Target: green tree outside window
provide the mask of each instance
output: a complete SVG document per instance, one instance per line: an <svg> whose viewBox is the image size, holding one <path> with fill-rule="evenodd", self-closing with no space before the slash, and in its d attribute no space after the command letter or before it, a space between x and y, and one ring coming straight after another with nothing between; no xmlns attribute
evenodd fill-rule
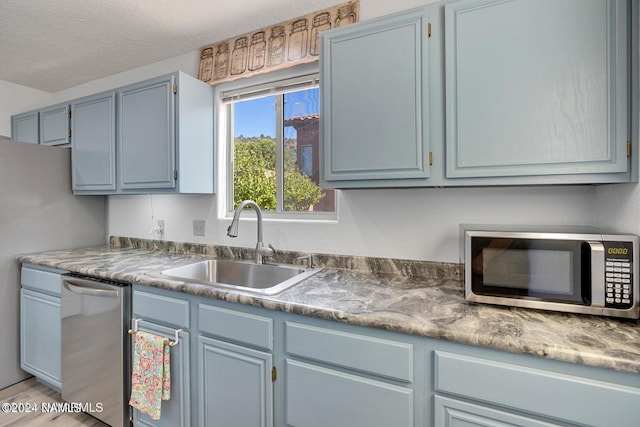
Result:
<svg viewBox="0 0 640 427"><path fill-rule="evenodd" d="M264 210L276 210L276 143L274 139L262 135L256 138L235 138L234 145L234 208L244 200L253 200ZM318 203L325 195L321 188L305 174L300 171L292 161L296 155L289 149L285 149L284 168L284 211L307 211L314 204Z"/></svg>

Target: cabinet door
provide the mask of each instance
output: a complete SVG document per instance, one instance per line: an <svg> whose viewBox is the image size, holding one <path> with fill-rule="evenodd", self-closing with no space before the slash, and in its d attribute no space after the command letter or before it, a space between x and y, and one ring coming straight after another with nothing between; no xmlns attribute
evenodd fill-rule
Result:
<svg viewBox="0 0 640 427"><path fill-rule="evenodd" d="M171 75L118 89L118 153L119 187L124 190L131 189L166 189L175 188L174 172L175 168L175 116L174 112L175 96L173 89L175 76Z"/></svg>
<svg viewBox="0 0 640 427"><path fill-rule="evenodd" d="M426 10L420 9L321 33L322 47L321 86L322 90L321 109L323 124L322 179L331 187L347 186L353 186L372 181L381 186L402 186L405 179L420 179L422 183L429 177L427 30Z"/></svg>
<svg viewBox="0 0 640 427"><path fill-rule="evenodd" d="M99 190L116 190L115 169L116 156L115 121L115 92L112 91L73 102L71 106L72 156L72 186L74 191Z"/></svg>
<svg viewBox="0 0 640 427"><path fill-rule="evenodd" d="M434 418L434 427L553 427L557 425L506 412L483 406L460 401L439 396L435 396Z"/></svg>
<svg viewBox="0 0 640 427"><path fill-rule="evenodd" d="M137 410L133 409L133 420L134 426L157 427L191 427L190 406L190 364L189 360L190 346L190 337L189 332L179 332L179 343L171 348L170 361L171 385L171 392L170 399L161 403L161 415L159 420L154 420L149 416ZM141 330L166 337L174 341L174 330L154 323L141 321L137 327Z"/></svg>
<svg viewBox="0 0 640 427"><path fill-rule="evenodd" d="M414 425L413 390L379 381L335 370L287 359L286 364L286 422L288 426L305 427L323 427L327 426L338 427L367 426L372 427L409 427Z"/></svg>
<svg viewBox="0 0 640 427"><path fill-rule="evenodd" d="M198 391L199 425L210 427L269 427L273 425L273 389L271 376L272 362L271 354L203 337L198 337L197 359L198 363Z"/></svg>
<svg viewBox="0 0 640 427"><path fill-rule="evenodd" d="M35 111L12 116L12 139L16 141L32 143L36 144L39 142L38 123L38 112Z"/></svg>
<svg viewBox="0 0 640 427"><path fill-rule="evenodd" d="M61 387L61 305L60 298L21 288L20 298L21 304L20 309L20 323L21 331L20 336L21 368L60 391Z"/></svg>
<svg viewBox="0 0 640 427"><path fill-rule="evenodd" d="M69 143L69 104L62 104L46 108L39 111L39 119L40 131L39 129L40 144L51 145L63 145Z"/></svg>
<svg viewBox="0 0 640 427"><path fill-rule="evenodd" d="M628 2L615 0L461 0L445 5L446 105L446 130L447 178L621 173L625 176L630 164L626 150L629 137L628 114Z"/></svg>

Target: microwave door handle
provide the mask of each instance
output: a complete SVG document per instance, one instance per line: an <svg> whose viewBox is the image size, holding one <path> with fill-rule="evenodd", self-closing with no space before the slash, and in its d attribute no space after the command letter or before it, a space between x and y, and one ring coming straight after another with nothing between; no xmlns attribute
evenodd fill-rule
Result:
<svg viewBox="0 0 640 427"><path fill-rule="evenodd" d="M596 307L603 308L605 304L605 265L604 246L602 242L586 241L590 248L591 268L591 281L590 285L591 289L591 306Z"/></svg>
<svg viewBox="0 0 640 427"><path fill-rule="evenodd" d="M81 279L65 279L63 284L66 289L73 293L84 295L101 297L118 298L119 296L119 292L115 290L99 289L85 286L92 283L89 281L85 281Z"/></svg>

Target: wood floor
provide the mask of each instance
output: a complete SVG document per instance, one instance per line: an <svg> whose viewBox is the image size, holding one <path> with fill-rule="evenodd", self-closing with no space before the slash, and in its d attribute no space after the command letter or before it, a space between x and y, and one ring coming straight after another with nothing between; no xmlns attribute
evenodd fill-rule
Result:
<svg viewBox="0 0 640 427"><path fill-rule="evenodd" d="M107 427L107 425L92 417L83 413L59 412L41 412L42 403L62 402L61 395L37 382L34 377L0 390L0 427L33 427L46 426L75 427ZM37 411L29 412L25 411L35 407ZM18 409L23 411L13 412Z"/></svg>

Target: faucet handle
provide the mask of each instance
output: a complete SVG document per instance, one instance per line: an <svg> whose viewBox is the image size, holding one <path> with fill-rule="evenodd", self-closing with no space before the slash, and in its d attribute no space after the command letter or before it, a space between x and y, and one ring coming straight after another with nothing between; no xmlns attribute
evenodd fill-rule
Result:
<svg viewBox="0 0 640 427"><path fill-rule="evenodd" d="M295 258L294 259L294 264L295 262L296 261L302 261L302 264L307 268L312 268L312 257L313 256L310 254L298 256Z"/></svg>
<svg viewBox="0 0 640 427"><path fill-rule="evenodd" d="M277 254L277 251L270 243L267 248L259 244L256 249L257 252L262 256L268 257L272 257Z"/></svg>

